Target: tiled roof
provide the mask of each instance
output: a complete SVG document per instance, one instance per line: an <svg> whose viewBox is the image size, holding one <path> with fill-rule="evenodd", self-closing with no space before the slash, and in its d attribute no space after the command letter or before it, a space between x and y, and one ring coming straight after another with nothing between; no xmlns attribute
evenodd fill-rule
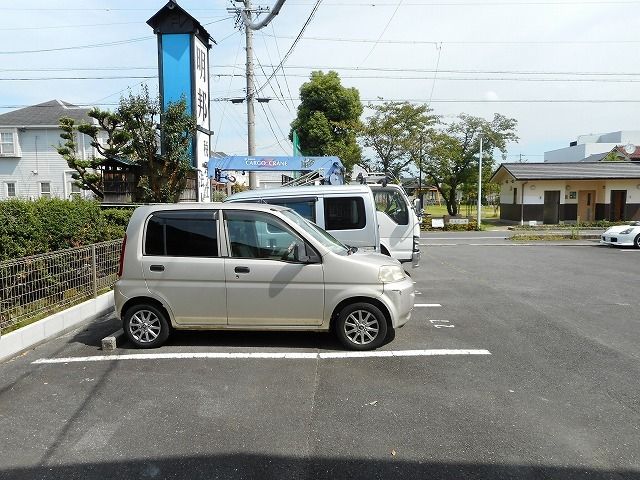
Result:
<svg viewBox="0 0 640 480"><path fill-rule="evenodd" d="M605 162L602 161L598 162L536 163L506 163L501 165L493 175L491 180L493 180L499 172L505 171L512 175L516 180L564 180L577 179L615 179L640 178L640 163L636 162Z"/></svg>
<svg viewBox="0 0 640 480"><path fill-rule="evenodd" d="M70 117L78 122L83 121L89 123L93 120L86 115L90 108L88 107L81 107L65 102L58 100L52 100L47 102L27 107L0 115L0 126L8 127L35 126L45 126L58 125L60 117Z"/></svg>

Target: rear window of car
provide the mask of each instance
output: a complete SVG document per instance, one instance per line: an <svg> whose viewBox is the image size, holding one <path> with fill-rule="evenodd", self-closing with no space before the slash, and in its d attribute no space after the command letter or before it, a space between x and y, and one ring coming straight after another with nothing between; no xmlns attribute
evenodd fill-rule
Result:
<svg viewBox="0 0 640 480"><path fill-rule="evenodd" d="M217 221L212 211L180 211L178 212L160 212L152 215L147 222L144 244L144 255L152 255L186 257L218 257Z"/></svg>
<svg viewBox="0 0 640 480"><path fill-rule="evenodd" d="M325 197L324 202L325 226L325 230L339 230L362 229L366 226L365 204L362 197L341 197L329 198Z"/></svg>

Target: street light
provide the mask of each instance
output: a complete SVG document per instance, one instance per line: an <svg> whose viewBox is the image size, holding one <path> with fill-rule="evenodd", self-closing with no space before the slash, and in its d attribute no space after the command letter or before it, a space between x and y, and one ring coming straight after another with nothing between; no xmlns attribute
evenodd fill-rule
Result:
<svg viewBox="0 0 640 480"><path fill-rule="evenodd" d="M480 139L479 160L479 167L478 188L477 211L477 229L480 230L481 220L481 211L482 181L482 167L483 145L483 139L481 135Z"/></svg>

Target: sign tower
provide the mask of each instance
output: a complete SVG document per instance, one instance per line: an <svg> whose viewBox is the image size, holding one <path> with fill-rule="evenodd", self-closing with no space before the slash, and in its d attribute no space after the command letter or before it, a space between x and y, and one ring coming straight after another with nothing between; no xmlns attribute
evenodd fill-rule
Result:
<svg viewBox="0 0 640 480"><path fill-rule="evenodd" d="M187 111L197 120L197 130L190 152L193 169L204 168L210 156L210 99L209 54L212 39L204 27L192 16L177 4L174 0L171 0L146 22L157 36L160 101L162 111L165 111L170 103L179 101L184 98L187 105Z"/></svg>

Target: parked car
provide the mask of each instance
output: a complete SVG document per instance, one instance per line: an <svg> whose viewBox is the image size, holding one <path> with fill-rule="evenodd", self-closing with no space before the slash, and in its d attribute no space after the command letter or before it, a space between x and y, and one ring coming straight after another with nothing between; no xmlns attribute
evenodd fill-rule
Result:
<svg viewBox="0 0 640 480"><path fill-rule="evenodd" d="M640 248L640 222L631 222L624 225L619 225L611 227L602 234L600 242L601 244L622 246L633 246L636 248Z"/></svg>
<svg viewBox="0 0 640 480"><path fill-rule="evenodd" d="M209 203L142 206L136 209L130 220L123 243L118 276L114 291L116 312L123 322L123 329L131 342L141 348L158 347L166 341L171 329L294 330L323 331L332 330L347 348L357 350L375 349L394 336L394 331L410 320L415 296L413 283L398 261L378 253L356 253L290 208L252 203Z"/></svg>
<svg viewBox="0 0 640 480"><path fill-rule="evenodd" d="M335 186L325 185L315 186L288 187L252 190L237 193L228 197L225 202L254 202L285 206L291 208L308 220L315 223L346 245L356 247L360 250L375 252L380 252L380 245L379 228L374 199L371 188L361 185L345 185Z"/></svg>
<svg viewBox="0 0 640 480"><path fill-rule="evenodd" d="M411 262L415 268L420 264L420 248L419 244L420 232L419 220L408 198L400 186L392 184L384 185L346 185L336 186L320 185L251 190L234 194L227 198L227 202L258 202L286 206L295 210L304 217L320 226L344 244L362 249L381 252L403 262Z"/></svg>

